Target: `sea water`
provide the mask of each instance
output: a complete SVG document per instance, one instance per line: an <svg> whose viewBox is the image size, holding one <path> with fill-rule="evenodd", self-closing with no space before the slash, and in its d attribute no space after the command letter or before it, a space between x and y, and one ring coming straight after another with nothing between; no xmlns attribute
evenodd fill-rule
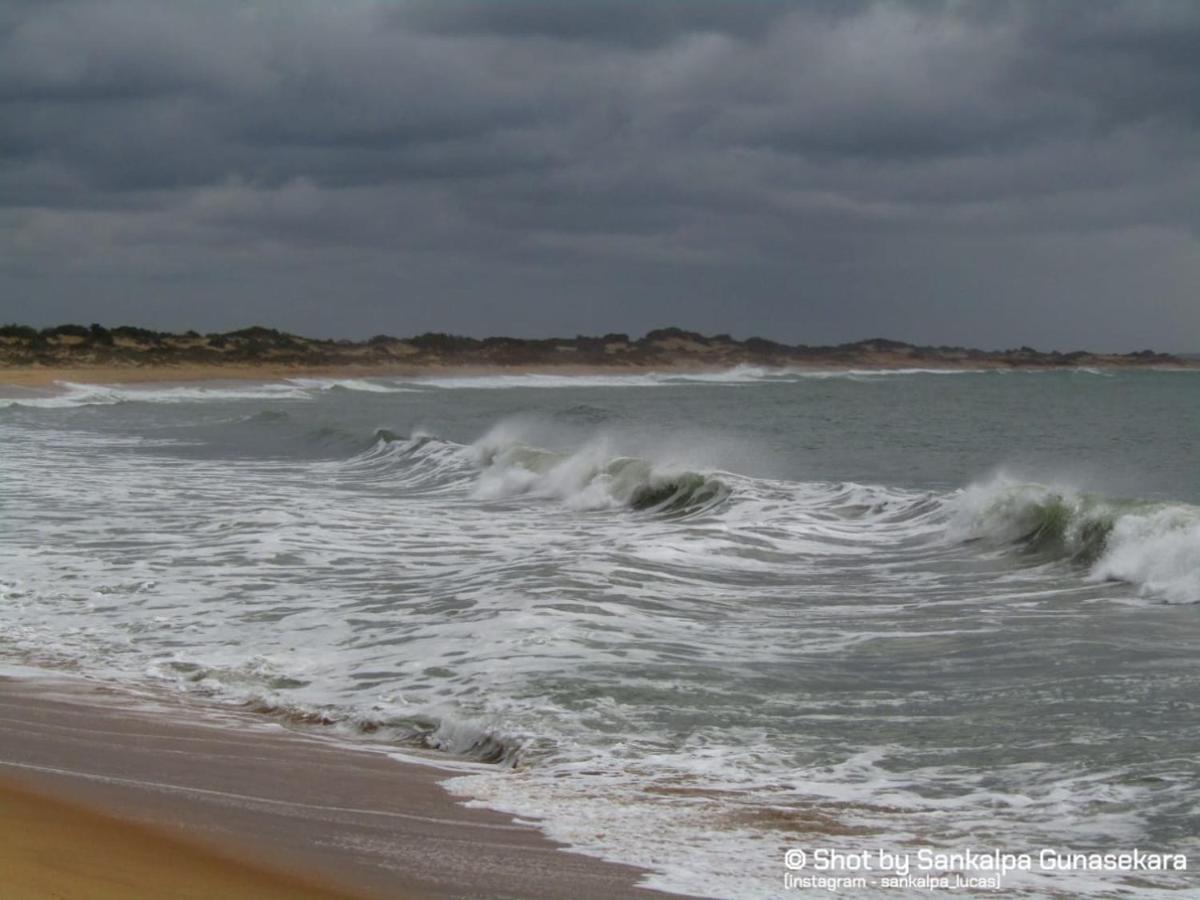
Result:
<svg viewBox="0 0 1200 900"><path fill-rule="evenodd" d="M1200 856L1200 372L1078 370L1046 372L804 372L742 368L719 374L316 379L113 387L3 388L0 400L0 659L202 695L376 742L430 749L487 763L447 783L457 797L529 819L580 851L643 867L651 886L715 897L796 896L794 851L1000 853L1152 851L1193 854L1186 872L1012 871L1003 886L1038 895L1195 890Z"/></svg>

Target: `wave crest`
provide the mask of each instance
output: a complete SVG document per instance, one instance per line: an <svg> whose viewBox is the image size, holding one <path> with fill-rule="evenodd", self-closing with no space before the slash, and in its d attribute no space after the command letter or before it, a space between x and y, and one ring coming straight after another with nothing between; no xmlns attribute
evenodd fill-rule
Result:
<svg viewBox="0 0 1200 900"><path fill-rule="evenodd" d="M1065 487L1017 482L1001 476L989 482L972 485L959 494L950 527L952 536L965 540L991 540L1018 546L1023 551L1043 558L1064 559L1089 567L1089 576L1095 580L1120 580L1137 586L1142 593L1181 603L1200 603L1200 508L1184 504L1102 498Z"/></svg>
<svg viewBox="0 0 1200 900"><path fill-rule="evenodd" d="M731 493L726 483L710 474L695 471L670 463L659 463L639 457L617 455L607 440L598 437L571 453L561 453L530 446L510 438L502 428L494 431L474 445L475 460L480 472L474 493L477 498L492 500L518 496L528 496L559 500L572 509L591 510L622 508L675 516L691 515L708 510L722 503Z"/></svg>

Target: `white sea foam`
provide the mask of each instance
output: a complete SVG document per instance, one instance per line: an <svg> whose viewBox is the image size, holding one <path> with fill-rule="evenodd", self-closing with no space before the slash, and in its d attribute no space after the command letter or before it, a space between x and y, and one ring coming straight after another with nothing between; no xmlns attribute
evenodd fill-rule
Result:
<svg viewBox="0 0 1200 900"><path fill-rule="evenodd" d="M847 379L854 380L911 376L977 374L993 370L976 369L900 368L896 369L767 367L748 365L740 365L726 370L710 371L678 371L622 372L618 370L611 374L552 374L534 373L461 376L452 375L415 378L412 383L445 389L579 388L660 387L698 385L744 385L764 383L798 383L805 380Z"/></svg>
<svg viewBox="0 0 1200 900"><path fill-rule="evenodd" d="M425 376L414 379L412 383L446 390L465 389L478 389L497 390L517 388L553 389L572 388L641 388L696 384L731 383L752 383L757 380L753 374L745 374L732 370L727 373L699 373L683 374L657 373L615 374L552 374L534 373L467 376L450 375L433 377Z"/></svg>
<svg viewBox="0 0 1200 900"><path fill-rule="evenodd" d="M393 378L289 378L286 382L308 391L323 391L339 389L343 390L373 393L419 393L421 389Z"/></svg>
<svg viewBox="0 0 1200 900"><path fill-rule="evenodd" d="M1118 580L1135 585L1143 596L1178 603L1200 603L1200 508L1189 505L1115 500L1085 493L1074 486L1025 483L1002 474L964 489L953 501L954 513L948 532L955 539L986 537L1008 542L1022 541L1050 552L1057 552L1089 566L1089 576L1095 581Z"/></svg>
<svg viewBox="0 0 1200 900"><path fill-rule="evenodd" d="M1138 513L1127 513L1118 517L1114 523L1103 554L1092 567L1091 576L1096 580L1116 579L1137 585L1144 595L1180 603L1200 603L1200 511L1193 507L1173 507Z"/></svg>
<svg viewBox="0 0 1200 900"><path fill-rule="evenodd" d="M294 378L279 382L212 381L172 384L93 385L57 381L53 389L35 389L9 390L10 396L0 397L0 408L15 406L34 408L53 409L124 403L155 403L172 404L248 400L269 400L300 401L311 400L328 391L335 390L376 393L415 393L423 390L419 386L386 379L343 378Z"/></svg>
<svg viewBox="0 0 1200 900"><path fill-rule="evenodd" d="M523 495L556 499L579 511L630 507L694 511L721 501L730 492L715 474L693 471L679 461L669 459L653 460L621 454L615 448L615 439L601 433L571 452L557 453L528 445L520 439L521 423L507 422L499 424L470 448L481 473L472 495L480 499L489 500Z"/></svg>
<svg viewBox="0 0 1200 900"><path fill-rule="evenodd" d="M55 391L30 391L16 397L0 398L0 406L17 406L50 409L137 402L146 403L189 403L228 400L308 400L308 394L297 385L258 383L201 383L180 385L93 385L58 382Z"/></svg>

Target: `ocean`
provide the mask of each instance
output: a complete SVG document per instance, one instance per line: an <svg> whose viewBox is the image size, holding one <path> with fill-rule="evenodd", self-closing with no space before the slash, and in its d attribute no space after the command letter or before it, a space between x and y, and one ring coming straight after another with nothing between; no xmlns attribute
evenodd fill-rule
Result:
<svg viewBox="0 0 1200 900"><path fill-rule="evenodd" d="M653 887L720 898L826 895L784 879L816 874L814 851L981 853L1180 853L1196 861L1187 871L1129 871L1100 864L1007 872L1002 885L1032 897L1197 891L1200 842L1200 372L1155 370L807 372L742 368L719 374L290 379L282 382L0 389L0 660L193 696L198 705L233 704L405 753L435 752L474 761L446 782L454 796L528 820L582 852L643 867ZM929 893L879 888L879 897Z"/></svg>

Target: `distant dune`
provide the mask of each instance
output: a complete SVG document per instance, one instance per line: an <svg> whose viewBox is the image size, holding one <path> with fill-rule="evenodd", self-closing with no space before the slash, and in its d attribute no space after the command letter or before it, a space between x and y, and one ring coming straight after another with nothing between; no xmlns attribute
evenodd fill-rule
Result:
<svg viewBox="0 0 1200 900"><path fill-rule="evenodd" d="M191 377L248 377L281 374L294 370L416 371L433 368L572 370L616 367L650 369L718 369L741 365L828 368L1018 368L1143 366L1194 367L1198 362L1149 350L1124 354L1042 351L1027 347L992 351L950 346L920 346L879 338L832 346L788 345L761 338L737 340L727 335L707 336L675 328L657 329L636 340L618 332L596 337L529 339L498 337L479 339L432 332L405 339L382 334L362 342L311 339L260 326L224 333L163 333L130 326L108 329L101 326L66 325L39 330L24 325L0 326L0 377L9 382L42 380L61 370L85 370L118 380Z"/></svg>

